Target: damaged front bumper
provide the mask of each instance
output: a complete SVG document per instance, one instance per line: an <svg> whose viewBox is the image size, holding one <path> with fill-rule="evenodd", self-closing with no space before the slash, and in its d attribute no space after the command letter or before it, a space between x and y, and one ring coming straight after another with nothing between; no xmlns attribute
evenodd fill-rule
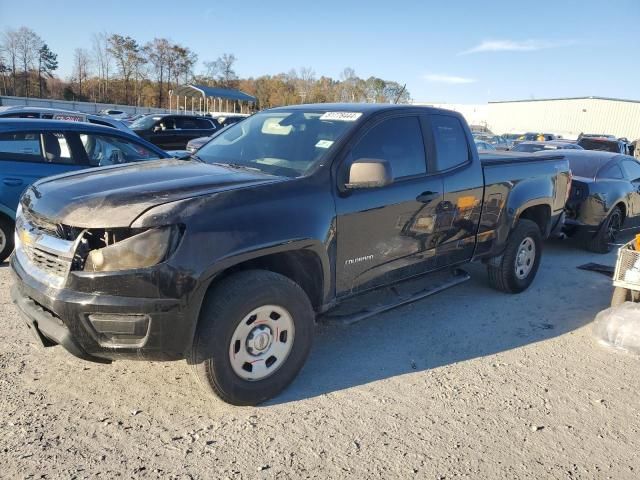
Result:
<svg viewBox="0 0 640 480"><path fill-rule="evenodd" d="M56 288L43 282L22 266L19 255L13 255L11 263L15 281L12 291L12 299L22 313L29 328L43 346L61 345L72 354L85 360L107 363L116 359L167 360L183 359L189 351L198 314L190 305L200 305L196 302L189 302L187 297L141 297L133 295L149 292L149 286L163 276L166 283L170 284L178 279L169 277L170 268L163 266L144 272L124 272L95 275L75 275L71 272L64 288ZM105 287L119 285L106 291L117 292L122 295L109 295L97 293Z"/></svg>

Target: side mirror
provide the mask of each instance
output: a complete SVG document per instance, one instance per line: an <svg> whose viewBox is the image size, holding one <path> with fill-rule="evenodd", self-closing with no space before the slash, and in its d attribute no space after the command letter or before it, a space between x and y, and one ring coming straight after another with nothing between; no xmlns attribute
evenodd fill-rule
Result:
<svg viewBox="0 0 640 480"><path fill-rule="evenodd" d="M393 178L391 166L388 161L380 159L366 158L361 158L354 161L351 166L349 172L349 179L345 186L348 189L357 189L382 187L393 183Z"/></svg>
<svg viewBox="0 0 640 480"><path fill-rule="evenodd" d="M162 130L161 126L156 126L153 128L153 132L156 133L162 131Z"/></svg>

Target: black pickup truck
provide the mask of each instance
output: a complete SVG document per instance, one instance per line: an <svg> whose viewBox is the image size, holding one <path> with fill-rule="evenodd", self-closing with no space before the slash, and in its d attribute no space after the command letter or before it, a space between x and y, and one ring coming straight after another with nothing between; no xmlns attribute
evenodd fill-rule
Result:
<svg viewBox="0 0 640 480"><path fill-rule="evenodd" d="M572 177L564 157L502 154L479 158L469 127L458 113L438 109L391 105L335 105L325 104L277 108L256 114L213 139L190 161L164 160L78 172L38 181L23 194L16 222L16 248L11 264L15 277L12 296L37 338L46 346L60 344L79 358L106 363L121 358L155 360L187 359L207 389L234 405L256 404L277 394L292 381L302 366L311 347L315 319L357 295L427 273L448 271L473 260L487 263L489 283L503 292L518 293L531 285L539 265L543 239L562 227L563 209Z"/></svg>

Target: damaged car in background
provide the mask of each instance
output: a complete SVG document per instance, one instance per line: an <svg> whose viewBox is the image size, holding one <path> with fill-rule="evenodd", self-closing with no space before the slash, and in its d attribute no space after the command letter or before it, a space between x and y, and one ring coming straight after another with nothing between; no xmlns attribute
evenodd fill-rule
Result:
<svg viewBox="0 0 640 480"><path fill-rule="evenodd" d="M254 405L275 396L295 379L311 349L315 320L327 317L362 294L426 274L426 289L352 315L354 321L426 297L470 278L458 267L474 260L486 263L490 285L504 293L520 293L533 282L540 263L543 239L560 230L571 179L568 162L562 155L478 154L470 130L460 113L425 107L364 104L320 104L277 108L258 113L222 132L198 151L198 161L161 160L68 174L36 182L23 195L17 217L16 252L11 261L15 283L11 294L32 333L44 346L61 345L77 357L105 364L117 359L186 360L206 390L235 405Z"/></svg>
<svg viewBox="0 0 640 480"><path fill-rule="evenodd" d="M640 225L640 162L634 157L609 152L584 150L582 151L565 151L564 155L569 161L573 175L573 180L570 196L566 206L565 232L570 236L575 236L588 250L598 253L608 253L615 243L620 230L626 227L636 227Z"/></svg>

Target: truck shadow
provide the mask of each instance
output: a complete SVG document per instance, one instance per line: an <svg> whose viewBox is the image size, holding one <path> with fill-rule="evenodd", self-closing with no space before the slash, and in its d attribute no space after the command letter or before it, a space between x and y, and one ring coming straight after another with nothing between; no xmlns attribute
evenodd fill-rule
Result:
<svg viewBox="0 0 640 480"><path fill-rule="evenodd" d="M554 338L575 330L591 322L599 311L609 306L612 289L611 280L604 275L576 269L578 265L590 262L615 265L616 251L606 255L591 254L578 249L571 241L550 241L545 244L545 254L536 280L528 290L518 295L508 295L493 290L487 285L485 268L480 264L467 267L472 277L470 281L434 296L350 326L319 325L315 344L305 367L294 383L284 392L266 405L286 403L342 390L388 378L437 368L476 358L480 358Z"/></svg>

